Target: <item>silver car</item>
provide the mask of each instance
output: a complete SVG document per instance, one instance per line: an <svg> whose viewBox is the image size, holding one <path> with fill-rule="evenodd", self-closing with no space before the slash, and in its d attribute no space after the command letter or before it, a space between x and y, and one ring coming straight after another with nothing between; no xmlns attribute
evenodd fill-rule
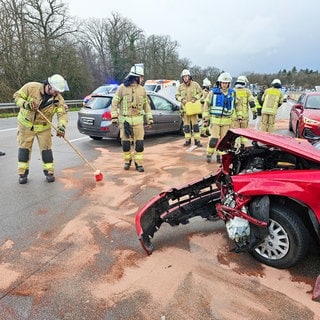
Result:
<svg viewBox="0 0 320 320"><path fill-rule="evenodd" d="M112 124L111 119L111 103L114 93L105 94L93 95L78 113L78 117L77 126L80 133L90 136L93 140L99 140L103 138L112 138L120 141L119 127ZM183 121L180 114L179 105L176 101L153 92L147 92L153 116L153 120L154 122L151 129L145 129L145 135L164 133L176 133L183 134Z"/></svg>

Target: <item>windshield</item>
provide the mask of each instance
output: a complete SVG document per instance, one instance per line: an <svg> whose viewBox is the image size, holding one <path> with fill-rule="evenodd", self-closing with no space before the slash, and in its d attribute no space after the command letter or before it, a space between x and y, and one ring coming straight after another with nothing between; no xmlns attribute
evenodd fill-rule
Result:
<svg viewBox="0 0 320 320"><path fill-rule="evenodd" d="M157 85L144 85L144 86L147 92L148 91L154 91L156 86Z"/></svg>
<svg viewBox="0 0 320 320"><path fill-rule="evenodd" d="M320 109L320 95L318 96L310 96L307 98L306 107L308 109Z"/></svg>

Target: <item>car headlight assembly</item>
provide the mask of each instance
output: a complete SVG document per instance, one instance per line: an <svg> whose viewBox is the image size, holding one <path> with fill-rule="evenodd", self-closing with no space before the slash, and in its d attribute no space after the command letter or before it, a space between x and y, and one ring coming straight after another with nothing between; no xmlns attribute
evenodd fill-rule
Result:
<svg viewBox="0 0 320 320"><path fill-rule="evenodd" d="M316 120L311 119L306 117L303 117L303 122L306 124L312 125L316 125L320 124L320 122Z"/></svg>

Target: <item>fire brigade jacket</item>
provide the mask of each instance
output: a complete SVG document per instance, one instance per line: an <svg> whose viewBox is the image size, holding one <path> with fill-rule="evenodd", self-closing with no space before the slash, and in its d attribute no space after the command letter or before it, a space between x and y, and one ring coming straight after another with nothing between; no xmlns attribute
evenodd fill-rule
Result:
<svg viewBox="0 0 320 320"><path fill-rule="evenodd" d="M189 85L186 85L184 82L180 84L177 90L175 97L177 101L181 102L181 111L184 111L184 107L182 103L184 99L188 102L192 100L193 99L198 100L201 98L202 90L200 86L197 82L191 80Z"/></svg>
<svg viewBox="0 0 320 320"><path fill-rule="evenodd" d="M152 124L153 118L150 106L146 92L145 88L137 83L134 83L127 87L123 84L120 85L115 94L112 100L111 117L114 119L118 118L120 124L126 121L132 125L140 125L144 123L144 116L146 116L147 122L148 124Z"/></svg>
<svg viewBox="0 0 320 320"><path fill-rule="evenodd" d="M248 119L249 117L249 106L251 109L252 113L256 113L255 102L255 101L254 97L249 89L245 87L241 87L237 88L238 87L235 88L237 100L237 106L236 111L234 114L237 118Z"/></svg>
<svg viewBox="0 0 320 320"><path fill-rule="evenodd" d="M262 108L262 114L276 115L278 107L280 107L283 102L283 94L281 90L280 89L271 87L265 90L263 95L262 98L263 103Z"/></svg>
<svg viewBox="0 0 320 320"><path fill-rule="evenodd" d="M41 132L47 130L51 128L50 124L35 110L30 110L26 108L28 104L33 102L38 105L42 113L51 121L55 112L57 115L58 123L58 127L62 126L66 127L68 121L66 108L65 107L65 102L63 98L59 93L55 96L46 95L44 89L46 84L37 82L29 82L16 92L15 92L13 96L16 104L20 109L17 119L21 124L37 132Z"/></svg>

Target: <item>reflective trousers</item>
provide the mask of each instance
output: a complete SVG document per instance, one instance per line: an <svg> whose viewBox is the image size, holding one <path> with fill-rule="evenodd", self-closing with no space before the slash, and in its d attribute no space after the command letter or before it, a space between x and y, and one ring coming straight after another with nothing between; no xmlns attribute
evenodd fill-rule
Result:
<svg viewBox="0 0 320 320"><path fill-rule="evenodd" d="M54 167L52 153L52 141L51 128L41 132L36 132L18 122L17 145L18 143L18 174L24 174L29 168L29 163L31 156L32 148L35 136L37 138L41 156L42 160L42 164L43 170L45 170L49 173L54 173Z"/></svg>

